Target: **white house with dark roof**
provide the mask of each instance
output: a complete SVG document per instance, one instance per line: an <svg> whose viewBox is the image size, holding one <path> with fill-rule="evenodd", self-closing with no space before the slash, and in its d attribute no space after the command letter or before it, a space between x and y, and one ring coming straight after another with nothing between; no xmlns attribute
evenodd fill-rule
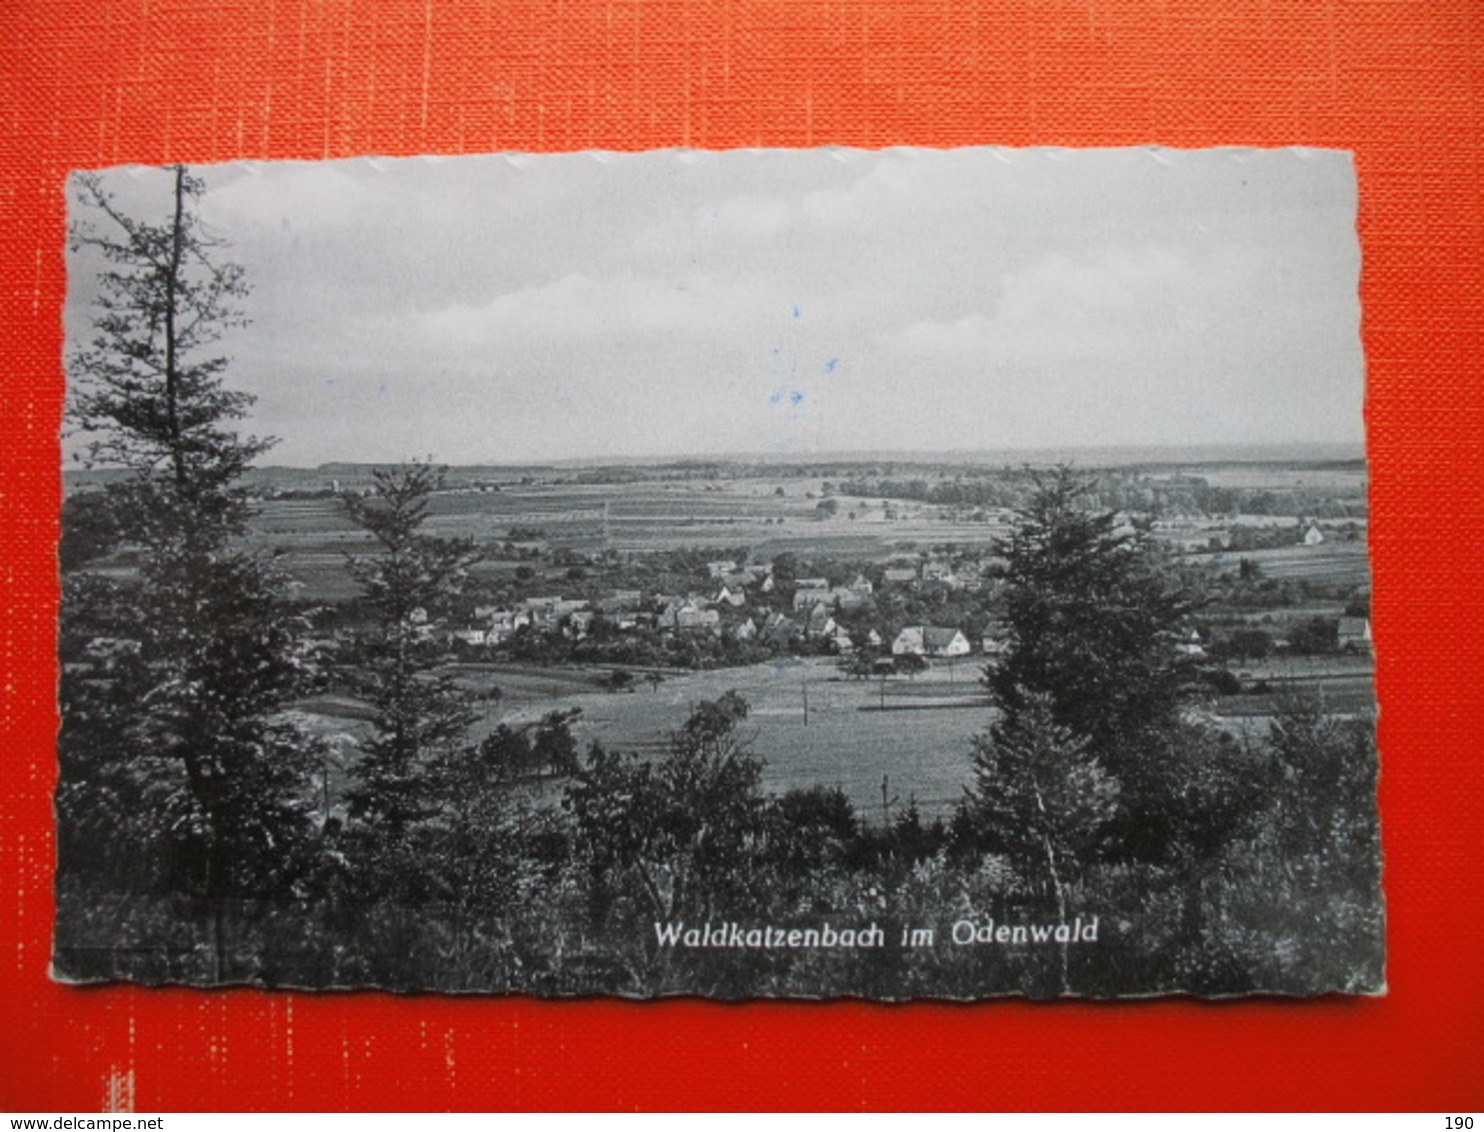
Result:
<svg viewBox="0 0 1484 1132"><path fill-rule="evenodd" d="M739 585L723 584L717 592L713 599L713 604L720 605L724 604L734 608L746 604L747 600L745 590Z"/></svg>
<svg viewBox="0 0 1484 1132"><path fill-rule="evenodd" d="M891 650L894 656L909 655L940 657L954 657L966 655L971 651L969 642L962 632L955 628L932 626L910 626L903 629L893 642Z"/></svg>

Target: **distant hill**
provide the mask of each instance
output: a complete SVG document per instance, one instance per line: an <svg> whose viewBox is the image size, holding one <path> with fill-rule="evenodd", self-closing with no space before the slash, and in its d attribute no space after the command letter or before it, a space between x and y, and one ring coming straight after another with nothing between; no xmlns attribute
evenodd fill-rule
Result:
<svg viewBox="0 0 1484 1132"><path fill-rule="evenodd" d="M803 453L737 453L644 458L628 457L561 460L543 463L450 465L449 473L454 482L518 483L522 477L540 478L609 471L735 475L753 468L761 475L787 470L828 469L834 474L868 468L939 468L1044 466L1067 463L1086 468L1136 468L1154 471L1196 466L1263 465L1308 468L1365 468L1364 451L1355 444L1305 444L996 449L947 451L851 451ZM270 465L250 469L246 481L253 486L282 489L327 488L337 483L346 489L368 485L374 470L387 464L332 461L312 468ZM64 483L69 491L119 481L130 473L120 469L64 468Z"/></svg>

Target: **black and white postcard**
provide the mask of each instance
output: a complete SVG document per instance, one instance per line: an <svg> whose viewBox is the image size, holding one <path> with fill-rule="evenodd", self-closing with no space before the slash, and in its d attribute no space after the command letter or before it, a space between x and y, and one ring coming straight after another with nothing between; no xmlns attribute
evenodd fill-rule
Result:
<svg viewBox="0 0 1484 1132"><path fill-rule="evenodd" d="M1380 993L1385 989L1354 169L1348 154L1326 150L1016 150L971 148L560 154L111 169L69 179L55 976L64 981L529 994L829 999Z"/></svg>

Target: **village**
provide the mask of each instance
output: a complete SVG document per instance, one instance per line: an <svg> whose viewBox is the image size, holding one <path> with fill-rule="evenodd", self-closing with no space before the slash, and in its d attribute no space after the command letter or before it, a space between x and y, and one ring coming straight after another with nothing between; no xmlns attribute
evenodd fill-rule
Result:
<svg viewBox="0 0 1484 1132"><path fill-rule="evenodd" d="M522 565L473 587L464 605L440 614L422 608L412 612L416 637L461 659L664 665L698 668L745 664L777 656L836 656L849 675L917 674L929 661L998 656L1008 646L1000 602L1002 560L991 543L902 548L884 559L781 553L770 558L745 548L707 559L705 549L646 554L590 553L504 542L504 554ZM1249 659L1322 653L1369 655L1371 640L1367 586L1332 568L1335 552L1364 551L1353 523L1292 522L1279 526L1223 528L1183 517L1148 523L1151 533L1203 590L1175 648L1191 658ZM1010 531L1008 513L993 517L1001 539ZM1117 530L1131 531L1135 517L1119 513ZM1276 578L1266 576L1263 561L1277 562Z"/></svg>
<svg viewBox="0 0 1484 1132"><path fill-rule="evenodd" d="M777 577L772 564L741 564L726 558L705 563L710 586L683 594L616 590L594 599L535 594L508 606L477 606L471 624L446 631L447 643L468 650L500 651L521 633L559 635L575 643L634 635L668 642L680 636L761 647L777 652L829 653L847 656L859 653L918 658L957 657L976 651L992 654L1000 649L1002 639L987 627L973 643L963 627L928 624L904 625L888 641L876 616L879 584L884 593L983 593L987 584L979 577L963 581L943 559L927 559L919 566L885 566L853 577L835 586L827 576ZM420 613L430 640L435 630Z"/></svg>

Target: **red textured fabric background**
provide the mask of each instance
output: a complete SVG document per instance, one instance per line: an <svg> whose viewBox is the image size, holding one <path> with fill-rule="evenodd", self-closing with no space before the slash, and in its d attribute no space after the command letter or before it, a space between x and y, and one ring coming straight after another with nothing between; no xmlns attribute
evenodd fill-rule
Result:
<svg viewBox="0 0 1484 1132"><path fill-rule="evenodd" d="M7 0L0 9L0 602L0 1107L65 1111L131 1100L139 1109L688 1107L1293 1108L1401 1107L1459 1111L1484 1107L1484 755L1481 666L1484 517L1484 150L1484 6L1474 0L1177 3L1173 0L793 0L768 4L735 0ZM60 988L47 980L51 922L55 573L64 215L61 185L69 168L121 163L520 150L971 143L1089 145L1313 145L1354 149L1360 182L1374 565L1391 994L1376 1001L949 1005L626 1003Z"/></svg>

